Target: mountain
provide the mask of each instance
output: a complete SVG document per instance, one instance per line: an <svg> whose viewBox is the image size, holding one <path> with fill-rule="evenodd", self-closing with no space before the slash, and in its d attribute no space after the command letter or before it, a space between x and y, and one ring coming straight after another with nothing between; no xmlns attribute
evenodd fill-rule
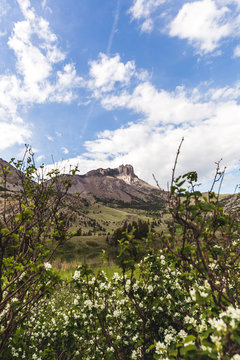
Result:
<svg viewBox="0 0 240 360"><path fill-rule="evenodd" d="M11 172L8 174L7 173L6 182L6 189L12 191L20 191L22 188L22 183L23 173L19 170L18 170L13 166L1 158L0 159L0 174L3 173L3 169L7 169ZM5 179L3 175L0 175L0 181ZM0 184L0 190L3 190L3 184Z"/></svg>
<svg viewBox="0 0 240 360"><path fill-rule="evenodd" d="M59 177L59 182L68 178L71 182L71 186L69 190L69 194L80 194L82 198L86 199L93 203L99 201L110 206L121 207L127 207L144 209L149 210L160 209L164 206L165 200L165 194L159 195L159 189L151 185L140 179L135 175L133 167L130 165L122 165L117 168L111 169L104 169L100 168L95 170L91 170L84 175L72 175L64 174ZM22 172L4 160L0 158L0 174L4 168L10 170L11 173L7 175L6 188L10 191L20 191L22 188L21 183L24 176ZM3 185L0 184L0 190L3 190ZM0 175L0 181L4 177Z"/></svg>
<svg viewBox="0 0 240 360"><path fill-rule="evenodd" d="M95 202L99 201L109 205L111 204L122 207L132 207L146 209L151 209L162 208L163 204L165 201L165 194L159 195L159 189L151 185L140 179L135 175L133 167L130 165L122 165L114 169L102 169L92 170L83 175L63 175L60 179L70 179L72 185L69 191L72 194L80 193L82 197L84 197Z"/></svg>

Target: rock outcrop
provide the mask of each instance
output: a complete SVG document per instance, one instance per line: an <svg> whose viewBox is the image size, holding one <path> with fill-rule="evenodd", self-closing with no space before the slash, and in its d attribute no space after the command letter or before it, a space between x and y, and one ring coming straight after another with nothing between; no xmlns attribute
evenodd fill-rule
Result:
<svg viewBox="0 0 240 360"><path fill-rule="evenodd" d="M82 197L88 198L93 201L99 201L110 204L115 204L123 206L129 206L143 208L158 207L164 200L164 196L159 196L159 190L138 178L134 172L132 165L121 165L117 168L111 169L102 169L92 170L83 175L76 175L72 176L68 175L63 176L70 178L72 186L68 191L73 194L80 193Z"/></svg>

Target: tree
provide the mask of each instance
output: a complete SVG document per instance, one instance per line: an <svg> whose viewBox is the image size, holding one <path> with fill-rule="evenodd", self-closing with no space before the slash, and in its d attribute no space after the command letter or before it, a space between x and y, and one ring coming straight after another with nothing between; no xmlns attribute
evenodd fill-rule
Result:
<svg viewBox="0 0 240 360"><path fill-rule="evenodd" d="M49 171L44 175L45 171L43 165L38 172L34 162L34 158L31 148L27 147L25 155L22 161L10 160L16 169L10 166L2 168L1 176L2 196L3 202L0 211L0 328L0 353L9 337L13 335L18 323L28 316L32 308L39 299L51 292L58 279L49 262L57 247L64 242L72 235L68 233L70 213L66 210L68 189L71 185L69 181L61 178L58 170ZM21 191L13 192L8 191L8 179L12 176L13 170ZM71 172L75 173L76 169Z"/></svg>
<svg viewBox="0 0 240 360"><path fill-rule="evenodd" d="M220 160L216 164L216 171L210 191L205 195L196 189L197 186L198 176L195 171L190 172L175 178L175 170L182 143L181 141L177 154L172 176L172 180L169 195L169 210L172 216L172 222L168 223L169 235L165 237L168 248L179 260L179 265L184 272L190 273L194 270L200 278L205 279L209 284L211 288L213 300L216 307L225 310L229 305L236 306L240 306L239 258L240 260L240 231L239 212L230 208L226 211L224 210L219 196L225 170L220 170ZM217 192L213 191L217 184L220 184Z"/></svg>

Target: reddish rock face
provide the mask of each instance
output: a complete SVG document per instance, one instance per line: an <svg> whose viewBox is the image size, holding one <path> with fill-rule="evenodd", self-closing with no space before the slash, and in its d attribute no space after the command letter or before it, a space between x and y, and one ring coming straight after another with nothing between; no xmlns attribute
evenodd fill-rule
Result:
<svg viewBox="0 0 240 360"><path fill-rule="evenodd" d="M119 202L128 206L131 204L138 206L145 204L150 207L153 202L157 205L160 199L158 189L140 179L136 176L132 165L126 164L128 165L120 165L118 168L110 169L111 168L92 170L84 175L72 175L64 174L59 177L59 181L68 178L71 182L71 186L69 190L69 194L80 194L82 198L86 198L90 201L101 201L110 204L115 204ZM21 184L19 180L21 177L21 172L13 167L0 158L0 168L9 166L12 173L7 182L7 189L15 191L21 190Z"/></svg>
<svg viewBox="0 0 240 360"><path fill-rule="evenodd" d="M128 164L129 165L121 165L117 168L113 169L109 168L105 169L100 168L96 170L92 170L88 172L87 172L85 176L113 176L124 175L134 177L132 178L137 177L134 172L133 166Z"/></svg>
<svg viewBox="0 0 240 360"><path fill-rule="evenodd" d="M128 164L129 165L120 165L118 168L119 173L121 176L121 174L130 176L135 177L136 177L135 173L134 172L133 166Z"/></svg>
<svg viewBox="0 0 240 360"><path fill-rule="evenodd" d="M152 203L158 204L161 200L159 197L159 190L140 179L135 174L132 165L121 165L117 168L111 169L110 168L93 170L88 172L84 175L77 175L73 176L67 175L62 176L67 177L71 180L72 187L68 191L73 194L78 192L81 196L94 201L101 201L109 204L118 202L125 203L127 207L131 204L139 205L144 204L150 207Z"/></svg>

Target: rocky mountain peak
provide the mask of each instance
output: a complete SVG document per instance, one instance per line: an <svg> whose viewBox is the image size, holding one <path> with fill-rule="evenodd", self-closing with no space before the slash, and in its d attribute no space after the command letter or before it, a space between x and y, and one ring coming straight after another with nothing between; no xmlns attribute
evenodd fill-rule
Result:
<svg viewBox="0 0 240 360"><path fill-rule="evenodd" d="M124 175L134 177L136 176L134 172L133 166L128 164L126 165L121 165L118 167L119 173L119 175Z"/></svg>
<svg viewBox="0 0 240 360"><path fill-rule="evenodd" d="M117 168L113 169L108 168L106 169L100 168L96 170L92 170L86 173L86 176L103 176L122 177L135 178L136 176L132 165L126 164L128 165L121 165Z"/></svg>

